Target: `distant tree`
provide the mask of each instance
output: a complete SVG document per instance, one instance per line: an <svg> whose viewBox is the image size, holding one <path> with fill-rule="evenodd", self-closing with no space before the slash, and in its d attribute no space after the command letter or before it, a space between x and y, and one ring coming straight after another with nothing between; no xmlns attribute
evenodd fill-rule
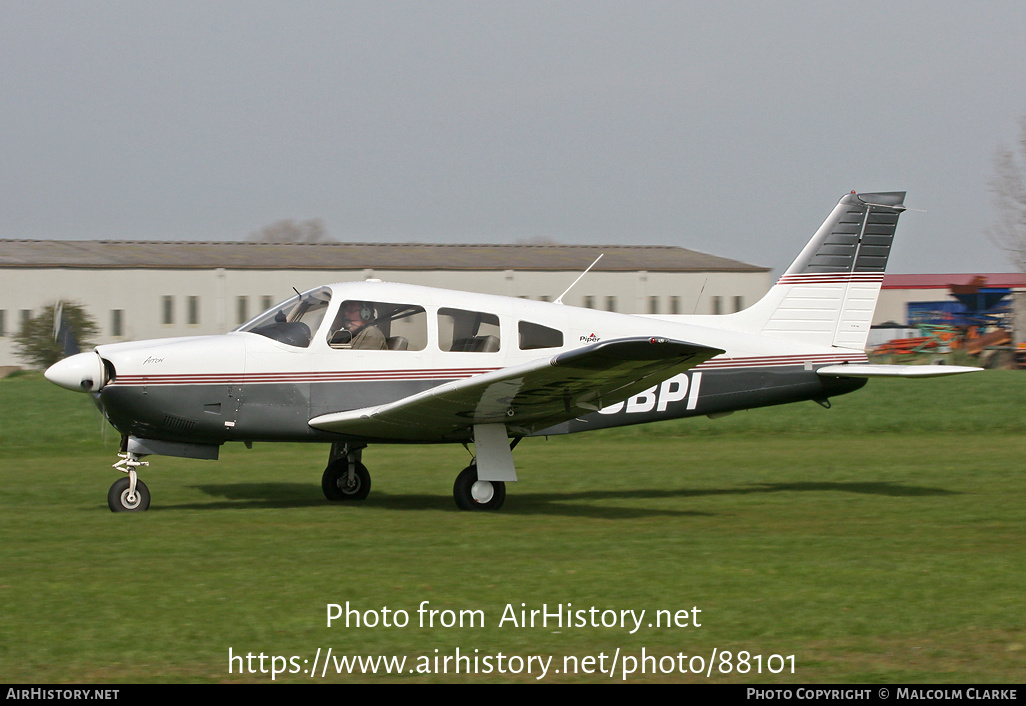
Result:
<svg viewBox="0 0 1026 706"><path fill-rule="evenodd" d="M1020 271L1026 272L1026 115L1020 119L1020 131L1017 149L1000 148L994 159L994 173L989 182L990 189L992 193L996 219L987 231L987 235L997 246L1006 251L1010 259Z"/></svg>
<svg viewBox="0 0 1026 706"><path fill-rule="evenodd" d="M14 348L17 356L37 367L46 368L65 357L67 342L72 339L81 350L86 350L92 346L91 340L99 334L99 327L93 318L79 304L64 302L62 308L63 316L66 326L66 331L71 333L71 339L65 338L59 340L55 339L54 316L57 304L50 304L38 315L29 319L18 334L14 335Z"/></svg>
<svg viewBox="0 0 1026 706"><path fill-rule="evenodd" d="M321 219L312 219L298 222L293 219L284 219L266 226L257 231L250 234L247 240L270 243L276 242L287 243L313 243L334 242L334 239L329 236Z"/></svg>

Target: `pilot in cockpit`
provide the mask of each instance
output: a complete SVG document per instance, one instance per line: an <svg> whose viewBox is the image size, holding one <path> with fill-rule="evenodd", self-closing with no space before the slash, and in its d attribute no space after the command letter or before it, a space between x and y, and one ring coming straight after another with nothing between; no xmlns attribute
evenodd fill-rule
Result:
<svg viewBox="0 0 1026 706"><path fill-rule="evenodd" d="M372 323L375 318L375 312L373 306L367 302L353 301L345 301L336 321L340 326L332 327L341 329L332 335L332 345L340 343L342 347L353 349L361 349L382 350L387 348L385 337L379 328Z"/></svg>

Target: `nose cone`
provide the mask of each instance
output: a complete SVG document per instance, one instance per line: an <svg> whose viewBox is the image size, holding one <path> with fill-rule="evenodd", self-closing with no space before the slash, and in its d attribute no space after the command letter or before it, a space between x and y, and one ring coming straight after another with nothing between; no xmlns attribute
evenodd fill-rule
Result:
<svg viewBox="0 0 1026 706"><path fill-rule="evenodd" d="M44 374L46 379L59 386L78 392L96 392L103 386L105 379L103 362L95 351L77 354L64 359L49 367Z"/></svg>

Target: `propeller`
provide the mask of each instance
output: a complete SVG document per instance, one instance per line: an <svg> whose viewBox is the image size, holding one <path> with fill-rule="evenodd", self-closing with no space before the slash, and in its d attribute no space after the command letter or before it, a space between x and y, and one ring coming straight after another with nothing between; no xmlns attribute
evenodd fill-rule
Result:
<svg viewBox="0 0 1026 706"><path fill-rule="evenodd" d="M53 320L53 339L63 351L63 357L44 371L44 376L51 382L67 389L80 392L97 392L107 381L107 372L101 358L94 352L82 352L74 325L64 309L64 303L60 300L54 305ZM97 402L95 410L99 413L101 437L103 442L107 441L108 424Z"/></svg>
<svg viewBox="0 0 1026 706"><path fill-rule="evenodd" d="M54 328L54 339L63 350L65 358L78 354L81 350L74 329L69 320L65 315L63 302L59 302L55 305L53 318Z"/></svg>

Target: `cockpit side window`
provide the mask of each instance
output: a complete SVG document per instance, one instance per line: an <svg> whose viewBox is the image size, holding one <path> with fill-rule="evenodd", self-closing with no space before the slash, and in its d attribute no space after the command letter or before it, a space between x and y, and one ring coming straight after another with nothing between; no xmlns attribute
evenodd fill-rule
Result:
<svg viewBox="0 0 1026 706"><path fill-rule="evenodd" d="M499 350L501 341L499 320L497 315L481 312L444 308L438 311L439 345L442 351L479 352L494 352Z"/></svg>
<svg viewBox="0 0 1026 706"><path fill-rule="evenodd" d="M423 350L427 344L427 315L422 306L375 301L344 300L328 331L328 345L334 349L393 350Z"/></svg>
<svg viewBox="0 0 1026 706"><path fill-rule="evenodd" d="M237 328L236 331L249 332L264 336L288 345L303 348L309 346L327 311L331 298L331 290L325 286L293 297L271 308Z"/></svg>

